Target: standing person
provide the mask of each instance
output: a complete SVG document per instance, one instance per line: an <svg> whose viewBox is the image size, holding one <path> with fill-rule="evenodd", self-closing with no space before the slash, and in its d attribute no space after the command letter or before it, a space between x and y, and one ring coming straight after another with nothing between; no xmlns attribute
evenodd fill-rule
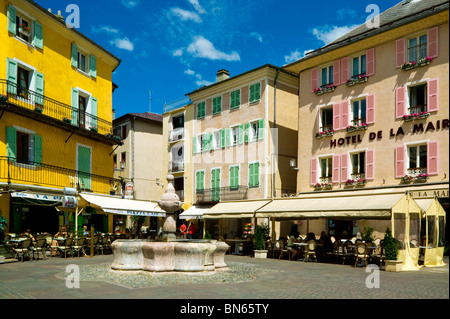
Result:
<svg viewBox="0 0 450 319"><path fill-rule="evenodd" d="M187 227L184 221L183 223L180 227L180 231L182 234L182 238L185 239L186 239L187 229Z"/></svg>
<svg viewBox="0 0 450 319"><path fill-rule="evenodd" d="M192 224L189 226L188 232L189 236L188 237L189 239L193 239L196 232L196 227L194 223L190 223Z"/></svg>

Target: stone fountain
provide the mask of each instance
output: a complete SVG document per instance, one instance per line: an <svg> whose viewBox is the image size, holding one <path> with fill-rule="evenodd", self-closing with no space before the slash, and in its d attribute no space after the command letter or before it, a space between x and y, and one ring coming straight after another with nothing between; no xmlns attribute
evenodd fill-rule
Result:
<svg viewBox="0 0 450 319"><path fill-rule="evenodd" d="M228 269L224 259L225 254L229 247L225 242L213 240L198 240L176 239L176 227L175 212L179 210L181 206L181 202L175 191L173 184L174 177L171 175L167 175L168 185L165 193L158 203L161 208L166 211L166 215L162 229L163 229L162 240L117 240L113 242L111 246L113 251L114 257L111 267L113 270L122 271L171 272L209 272L217 270L224 270Z"/></svg>

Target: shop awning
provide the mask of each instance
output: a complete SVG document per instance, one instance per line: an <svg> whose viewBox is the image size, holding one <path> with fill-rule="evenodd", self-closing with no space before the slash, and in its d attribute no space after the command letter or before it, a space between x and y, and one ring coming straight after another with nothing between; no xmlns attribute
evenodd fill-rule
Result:
<svg viewBox="0 0 450 319"><path fill-rule="evenodd" d="M271 200L246 200L248 201L243 200L243 201L224 202L220 202L204 213L204 219L235 218L243 218L254 217L255 211L271 202Z"/></svg>
<svg viewBox="0 0 450 319"><path fill-rule="evenodd" d="M124 199L105 196L82 194L79 195L92 206L102 209L104 212L113 214L126 215L130 215L150 217L165 217L165 211L163 210L155 203L145 201L131 200Z"/></svg>
<svg viewBox="0 0 450 319"><path fill-rule="evenodd" d="M179 215L179 218L182 219L203 219L204 217L204 213L205 213L210 210L210 207L192 206L191 207Z"/></svg>
<svg viewBox="0 0 450 319"><path fill-rule="evenodd" d="M14 192L10 193L13 202L27 203L37 205L54 205L61 204L63 197L62 195L41 194L35 193L17 192Z"/></svg>
<svg viewBox="0 0 450 319"><path fill-rule="evenodd" d="M389 218L391 215L391 208L405 195L401 194L381 194L379 195L347 196L321 197L307 198L286 198L274 199L272 202L256 211L255 217L260 218L265 218L269 217L278 218L346 218L350 217L367 218Z"/></svg>

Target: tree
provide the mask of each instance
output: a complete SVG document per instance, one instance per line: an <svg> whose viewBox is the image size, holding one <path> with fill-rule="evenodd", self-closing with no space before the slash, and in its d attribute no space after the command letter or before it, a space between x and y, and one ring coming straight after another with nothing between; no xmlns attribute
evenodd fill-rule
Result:
<svg viewBox="0 0 450 319"><path fill-rule="evenodd" d="M265 245L264 244L264 239L262 230L260 226L256 226L255 237L255 244L254 249L257 250L264 250Z"/></svg>
<svg viewBox="0 0 450 319"><path fill-rule="evenodd" d="M387 227L386 232L384 239L384 247L385 255L387 260L397 260L398 254L399 253L398 244L397 240L392 236L392 231L388 228Z"/></svg>

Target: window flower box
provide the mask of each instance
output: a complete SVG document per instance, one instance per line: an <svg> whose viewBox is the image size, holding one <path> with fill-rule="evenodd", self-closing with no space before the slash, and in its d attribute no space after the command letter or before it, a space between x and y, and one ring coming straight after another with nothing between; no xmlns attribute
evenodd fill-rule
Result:
<svg viewBox="0 0 450 319"><path fill-rule="evenodd" d="M66 117L64 117L63 120L63 122L71 124L69 123L71 123L71 119L70 119Z"/></svg>
<svg viewBox="0 0 450 319"><path fill-rule="evenodd" d="M332 189L333 184L331 183L316 183L314 186L316 190L327 189Z"/></svg>
<svg viewBox="0 0 450 319"><path fill-rule="evenodd" d="M414 177L409 175L406 175L402 177L402 182L405 183L409 183L413 181L414 179Z"/></svg>
<svg viewBox="0 0 450 319"><path fill-rule="evenodd" d="M323 137L333 136L334 134L334 130L329 130L325 131L321 131L317 133L315 137L318 139L325 138Z"/></svg>
<svg viewBox="0 0 450 319"><path fill-rule="evenodd" d="M433 59L430 57L425 57L416 62L417 61L412 61L404 63L401 68L406 71L409 70L410 70L416 67L425 66L429 64L430 64Z"/></svg>
<svg viewBox="0 0 450 319"><path fill-rule="evenodd" d="M0 94L0 104L3 104L7 102L8 98L8 96L6 95Z"/></svg>
<svg viewBox="0 0 450 319"><path fill-rule="evenodd" d="M409 61L411 62L407 62L402 65L401 68L406 71L412 69L416 66L417 63L414 61Z"/></svg>
<svg viewBox="0 0 450 319"><path fill-rule="evenodd" d="M405 114L403 117L403 119L405 122L414 120L419 119L423 119L429 117L430 113L428 112L421 112L419 113Z"/></svg>
<svg viewBox="0 0 450 319"><path fill-rule="evenodd" d="M430 57L427 57L420 59L417 63L418 66L424 66L430 64L433 59Z"/></svg>
<svg viewBox="0 0 450 319"><path fill-rule="evenodd" d="M368 78L365 74L361 74L363 75L360 75L355 78L353 78L347 81L346 84L349 88L350 87L359 83L362 83L367 82Z"/></svg>
<svg viewBox="0 0 450 319"><path fill-rule="evenodd" d="M330 85L323 86L314 90L314 93L317 95L321 95L325 93L332 92L335 90L336 86L332 84Z"/></svg>
<svg viewBox="0 0 450 319"><path fill-rule="evenodd" d="M416 176L415 179L416 182L426 182L428 178L429 175L427 174L420 174Z"/></svg>
<svg viewBox="0 0 450 319"><path fill-rule="evenodd" d="M28 35L28 37L31 33L31 28L29 26L22 24L19 27L19 32L25 35Z"/></svg>
<svg viewBox="0 0 450 319"><path fill-rule="evenodd" d="M345 185L348 186L353 186L355 184L355 180L351 179L350 179L346 181L345 180Z"/></svg>
<svg viewBox="0 0 450 319"><path fill-rule="evenodd" d="M355 125L351 125L347 127L347 132L350 132L362 130L367 130L368 126L368 124L366 123L360 123L362 124Z"/></svg>
<svg viewBox="0 0 450 319"><path fill-rule="evenodd" d="M39 113L43 113L43 108L36 106L34 110L35 111Z"/></svg>
<svg viewBox="0 0 450 319"><path fill-rule="evenodd" d="M360 179L356 180L356 185L360 185L359 186L365 185L367 180L362 178L358 178Z"/></svg>
<svg viewBox="0 0 450 319"><path fill-rule="evenodd" d="M96 127L91 127L89 128L92 132L96 132L97 134L98 130Z"/></svg>

